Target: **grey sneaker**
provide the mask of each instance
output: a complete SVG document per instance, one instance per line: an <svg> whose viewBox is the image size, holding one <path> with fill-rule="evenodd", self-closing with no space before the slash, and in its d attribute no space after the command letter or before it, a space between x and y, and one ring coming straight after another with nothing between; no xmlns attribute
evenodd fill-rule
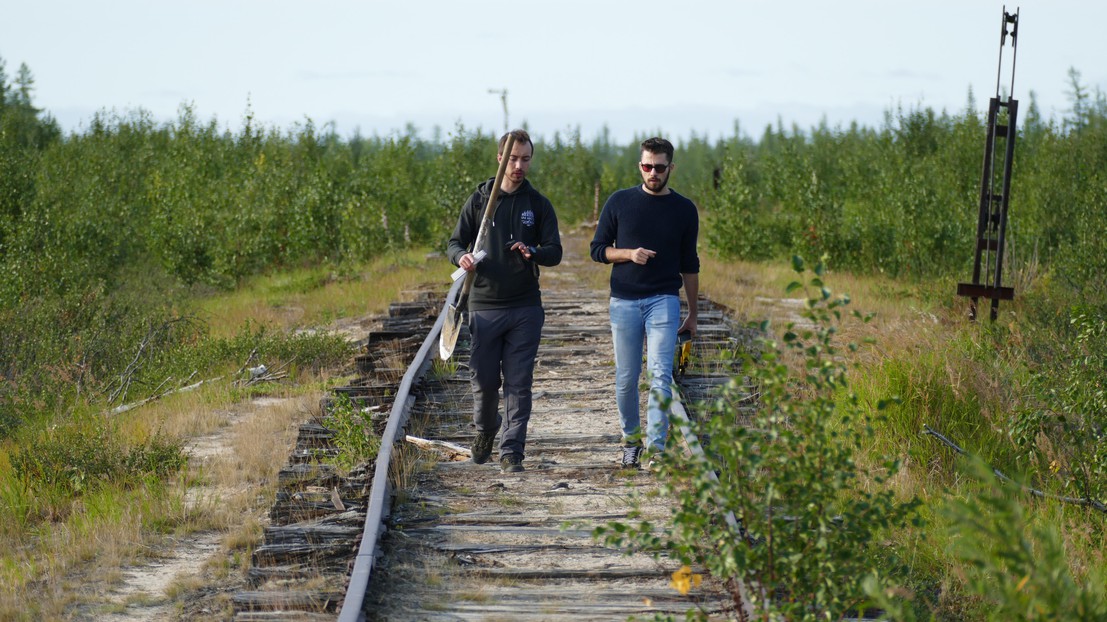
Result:
<svg viewBox="0 0 1107 622"><path fill-rule="evenodd" d="M625 468L640 468L640 456L643 448L639 445L627 445L622 448L623 452L622 459L622 466Z"/></svg>
<svg viewBox="0 0 1107 622"><path fill-rule="evenodd" d="M495 438L494 434L478 433L473 442L471 449L471 459L474 464L484 464L489 460L492 450Z"/></svg>
<svg viewBox="0 0 1107 622"><path fill-rule="evenodd" d="M522 472L525 470L522 464L522 458L517 454L507 454L500 458L501 470L504 473L513 473Z"/></svg>

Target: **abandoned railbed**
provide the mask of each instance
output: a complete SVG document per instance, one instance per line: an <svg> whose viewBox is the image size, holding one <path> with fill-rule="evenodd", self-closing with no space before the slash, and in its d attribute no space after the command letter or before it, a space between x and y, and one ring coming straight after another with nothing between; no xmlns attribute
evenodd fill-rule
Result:
<svg viewBox="0 0 1107 622"><path fill-rule="evenodd" d="M327 429L305 425L292 464L282 474L283 489L273 510L264 543L255 553L250 576L256 589L235 595L236 620L320 619L367 620L614 620L657 612L680 614L693 606L718 611L726 600L709 584L682 595L669 585L677 564L609 547L591 537L593 527L628 518L631 496L644 497L657 488L656 474L621 469L606 291L585 287L569 262L543 275L546 322L535 372L534 413L530 423L524 473L502 475L495 460L482 466L470 463L465 455L428 451L403 442L406 435L469 447L472 398L467 378L467 334L463 332L451 362L435 362L441 293L422 292L413 301L394 304L380 330L370 335L358 360L361 376L349 386L334 391L379 414L378 431L384 431L383 461L342 478L318 459L329 454ZM685 404L700 401L734 372L720 352L745 346L748 333L738 328L721 307L701 298L693 367L680 380ZM667 501L656 496L642 508L651 517L663 521L668 515Z"/></svg>

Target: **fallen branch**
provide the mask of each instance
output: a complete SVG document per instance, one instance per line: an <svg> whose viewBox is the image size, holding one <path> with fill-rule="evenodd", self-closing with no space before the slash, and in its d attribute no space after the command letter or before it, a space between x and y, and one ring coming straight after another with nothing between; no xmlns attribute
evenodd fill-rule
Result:
<svg viewBox="0 0 1107 622"><path fill-rule="evenodd" d="M245 362L231 377L236 377L248 368L250 364L255 358L257 354L257 348L254 348L250 353L247 358Z"/></svg>
<svg viewBox="0 0 1107 622"><path fill-rule="evenodd" d="M119 406L111 410L109 414L119 414L160 399L169 395L193 390L206 383L209 383L223 378L223 376L200 381L191 385L181 387L131 403ZM198 372L194 372L184 381L187 382L193 378Z"/></svg>
<svg viewBox="0 0 1107 622"><path fill-rule="evenodd" d="M150 329L142 340L134 357L128 364L120 375L118 388L112 392L108 399L109 404L115 402L117 398L126 399L126 394L134 375L137 371L143 354L148 346L154 330Z"/></svg>
<svg viewBox="0 0 1107 622"><path fill-rule="evenodd" d="M1014 485L1034 496L1041 498L1079 505L1092 508L1107 515L1107 505L1095 499L1071 497L1052 494L1021 484L1013 480L998 469L988 465L997 478L1006 483ZM923 435L933 436L963 456L970 456L970 454L948 438L925 424Z"/></svg>
<svg viewBox="0 0 1107 622"><path fill-rule="evenodd" d="M446 454L450 461L459 461L471 457L471 450L451 442L436 440L425 439L409 435L406 435L404 440L416 446L429 451L438 451Z"/></svg>
<svg viewBox="0 0 1107 622"><path fill-rule="evenodd" d="M131 384L142 365L142 360L148 349L152 349L155 340L160 338L163 333L167 333L172 326L180 322L187 322L189 318L179 317L164 322L158 327L151 326L141 341L133 358L120 374L118 381L119 385L107 398L107 404L125 401Z"/></svg>

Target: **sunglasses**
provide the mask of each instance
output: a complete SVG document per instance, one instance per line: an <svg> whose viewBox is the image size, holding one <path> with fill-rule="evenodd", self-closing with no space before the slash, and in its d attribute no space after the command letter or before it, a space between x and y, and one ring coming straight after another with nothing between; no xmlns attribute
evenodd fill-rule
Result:
<svg viewBox="0 0 1107 622"><path fill-rule="evenodd" d="M650 172L656 170L657 173L662 174L666 172L672 164L654 164L640 163L641 170L645 172Z"/></svg>

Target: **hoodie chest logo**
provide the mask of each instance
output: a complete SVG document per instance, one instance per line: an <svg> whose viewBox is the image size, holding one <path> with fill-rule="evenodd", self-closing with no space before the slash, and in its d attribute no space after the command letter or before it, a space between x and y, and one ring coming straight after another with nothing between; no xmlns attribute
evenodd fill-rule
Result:
<svg viewBox="0 0 1107 622"><path fill-rule="evenodd" d="M527 209L521 213L520 217L522 225L529 228L534 226L536 220L534 212L530 209Z"/></svg>

